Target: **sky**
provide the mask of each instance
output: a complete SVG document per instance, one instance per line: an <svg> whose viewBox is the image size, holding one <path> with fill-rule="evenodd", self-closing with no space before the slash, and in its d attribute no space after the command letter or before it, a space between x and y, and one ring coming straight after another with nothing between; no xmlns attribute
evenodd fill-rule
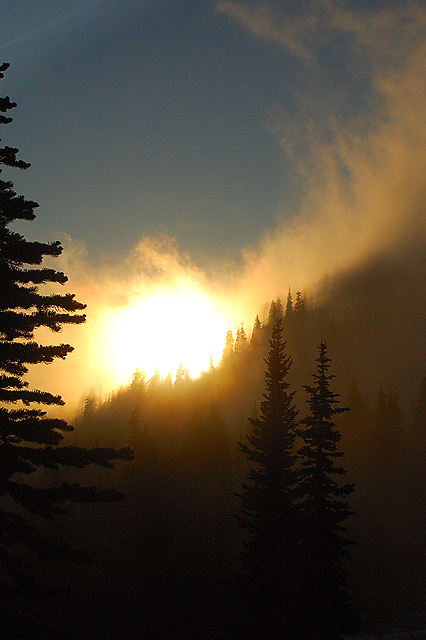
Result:
<svg viewBox="0 0 426 640"><path fill-rule="evenodd" d="M255 317L273 297L284 297L289 287L311 292L324 273L361 269L381 253L403 260L421 250L425 239L425 204L426 2L338 0L287 1L97 0L88 1L4 0L0 6L1 55L10 65L1 89L18 103L13 123L2 130L2 143L20 148L20 157L32 163L30 170L11 176L18 192L40 203L35 222L15 226L30 240L62 240L65 250L59 266L70 276L69 287L89 307L86 333L65 335L87 359L89 337L106 324L105 318L162 288L174 287L185 282L212 296L225 325L234 330L242 320L249 331ZM101 379L100 371L105 368L97 346L98 370L87 368L87 378Z"/></svg>

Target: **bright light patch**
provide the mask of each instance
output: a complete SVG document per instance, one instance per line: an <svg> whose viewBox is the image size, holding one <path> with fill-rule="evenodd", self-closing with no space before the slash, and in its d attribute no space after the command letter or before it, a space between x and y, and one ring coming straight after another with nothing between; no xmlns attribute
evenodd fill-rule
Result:
<svg viewBox="0 0 426 640"><path fill-rule="evenodd" d="M215 311L213 301L203 294L190 292L181 294L174 293L154 295L148 299L139 302L119 312L113 320L110 335L113 358L113 366L118 376L122 381L128 379L137 368L143 370L148 378L158 370L161 376L166 376L170 371L173 380L180 363L187 369L190 377L197 377L200 372L209 368L211 355L215 363L221 358L227 327L219 312Z"/></svg>

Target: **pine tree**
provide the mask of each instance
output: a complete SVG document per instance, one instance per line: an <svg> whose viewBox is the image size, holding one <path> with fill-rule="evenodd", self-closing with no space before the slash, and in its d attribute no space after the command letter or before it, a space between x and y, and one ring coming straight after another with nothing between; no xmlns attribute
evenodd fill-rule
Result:
<svg viewBox="0 0 426 640"><path fill-rule="evenodd" d="M225 341L225 343L222 355L222 362L227 362L230 358L234 352L234 340L233 335L231 330L228 330L226 334Z"/></svg>
<svg viewBox="0 0 426 640"><path fill-rule="evenodd" d="M256 344L260 341L260 337L262 332L262 325L261 323L258 315L256 315L250 340L251 345L252 344Z"/></svg>
<svg viewBox="0 0 426 640"><path fill-rule="evenodd" d="M282 318L277 318L273 327L268 356L265 360L267 367L265 374L266 388L260 407L260 416L248 419L252 428L244 443L240 443L240 448L250 462L255 463L248 476L249 482L243 484L241 498L243 513L240 524L248 533L246 548L241 558L243 571L241 577L243 588L242 603L250 620L254 637L271 638L282 638L285 633L290 634L293 622L294 607L293 603L295 572L294 564L296 539L294 492L297 476L294 466L295 458L293 449L297 414L293 401L295 392L290 392L287 377L292 361L286 353L286 344L282 339Z"/></svg>
<svg viewBox="0 0 426 640"><path fill-rule="evenodd" d="M112 467L111 460L130 458L130 450L94 449L89 450L72 446L60 446L65 433L73 430L64 420L49 416L39 405L52 406L65 404L60 396L31 388L25 377L31 364L50 363L57 358L65 358L74 348L68 344L42 345L35 341L35 331L43 326L57 333L67 324L81 324L86 318L81 312L86 307L71 294L43 293L39 290L42 285L64 285L68 280L64 274L51 268L41 267L44 257L58 257L63 250L59 242L45 243L27 241L24 237L8 228L15 220L34 221L36 203L16 194L12 182L0 180L0 453L0 562L3 569L0 584L3 609L13 608L14 612L27 609L29 598L43 595L28 567L28 552L23 553L24 547L36 557L46 560L56 557L77 557L67 545L46 540L28 515L48 518L65 512L67 503L111 501L123 497L119 492L65 483L47 488L38 487L35 475L39 469L57 470L63 465L79 469L93 463L105 467ZM31 165L17 159L17 149L6 146L0 149L0 164L10 168L26 169ZM4 114L17 105L8 97L0 99L0 112ZM9 124L13 119L0 114L0 124ZM33 475L32 483L22 481L25 474ZM4 63L0 68L0 78L9 65Z"/></svg>
<svg viewBox="0 0 426 640"><path fill-rule="evenodd" d="M285 317L286 321L291 321L293 317L293 303L291 289L289 285L286 303L285 313Z"/></svg>
<svg viewBox="0 0 426 640"><path fill-rule="evenodd" d="M178 365L178 367L175 376L174 387L178 387L188 380L188 370L184 367L182 362L180 361Z"/></svg>
<svg viewBox="0 0 426 640"><path fill-rule="evenodd" d="M241 323L241 327L238 327L234 346L234 351L237 353L243 352L247 345L247 339L246 334L243 327L243 323Z"/></svg>
<svg viewBox="0 0 426 640"><path fill-rule="evenodd" d="M340 632L352 632L356 630L357 617L350 604L346 588L347 571L340 563L349 557L349 548L352 543L345 536L345 521L353 512L345 498L354 491L354 484L339 484L335 477L346 475L344 468L335 464L334 460L344 454L337 449L341 437L332 416L347 411L347 407L337 407L339 396L331 391L330 383L334 376L328 373L330 360L325 342L321 342L313 386L304 386L308 394L309 415L299 423L305 426L297 431L304 443L298 453L301 460L300 483L301 543L301 565L306 572L306 581L301 596L306 636L315 640L332 640L340 637Z"/></svg>
<svg viewBox="0 0 426 640"><path fill-rule="evenodd" d="M307 310L305 297L303 295L300 291L296 291L296 298L294 306L294 316L298 318L300 320L304 319L306 316Z"/></svg>

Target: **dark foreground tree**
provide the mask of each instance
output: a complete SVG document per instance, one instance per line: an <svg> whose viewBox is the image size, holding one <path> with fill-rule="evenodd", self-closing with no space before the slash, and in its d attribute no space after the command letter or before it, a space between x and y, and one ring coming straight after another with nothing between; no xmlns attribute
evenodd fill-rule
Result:
<svg viewBox="0 0 426 640"><path fill-rule="evenodd" d="M51 293L52 285L63 284L68 280L63 273L41 266L45 256L58 257L63 250L58 241L48 244L28 241L20 234L10 230L8 226L16 220L32 221L37 203L16 194L11 181L0 180L0 540L0 583L1 607L17 614L21 608L26 609L31 598L44 597L41 587L37 585L30 569L33 559L49 560L53 557L78 557L67 545L46 540L35 525L37 517L48 518L64 512L67 503L93 503L120 499L122 494L114 490L98 490L75 483L45 488L39 486L37 473L41 468L57 470L63 465L80 469L92 463L110 468L113 460L131 458L130 450L94 449L89 450L70 446L60 446L64 433L73 429L64 420L51 417L40 406L64 405L62 398L45 391L30 388L25 376L30 366L40 363L50 363L56 358L65 358L74 348L68 344L42 346L35 339L36 330L43 326L58 334L64 324L81 324L86 318L81 312L86 306L76 301L74 295ZM0 164L12 168L27 169L29 164L17 159L17 149L6 146L0 149ZM7 124L13 120L4 114L17 105L8 97L0 99L0 124ZM49 285L49 292L44 294L40 290L41 285ZM0 78L9 65L4 63L0 68Z"/></svg>
<svg viewBox="0 0 426 640"><path fill-rule="evenodd" d="M242 557L242 570L239 578L244 613L253 638L291 638L294 630L294 600L296 575L295 556L297 533L294 493L297 477L295 469L294 444L297 412L293 402L294 392L290 392L287 375L292 362L285 350L286 344L282 338L282 318L277 318L274 323L268 356L265 360L267 367L265 374L266 387L258 418L249 418L252 429L240 446L247 459L255 464L248 476L249 482L243 484L241 496L243 511L241 525L248 532Z"/></svg>
<svg viewBox="0 0 426 640"><path fill-rule="evenodd" d="M326 343L321 341L313 386L304 386L308 394L309 415L299 423L305 426L297 432L304 442L298 453L301 458L300 506L302 524L301 531L301 567L305 576L301 601L305 626L305 635L312 640L333 640L341 637L339 632L355 632L357 625L357 616L350 603L346 586L347 570L342 564L349 556L349 548L352 543L345 536L345 521L353 512L345 498L354 491L354 485L339 483L336 478L345 475L346 470L333 462L344 454L337 449L341 436L334 423L333 416L346 411L347 407L337 407L339 396L331 391L330 382L335 376L328 374L330 359L327 355Z"/></svg>

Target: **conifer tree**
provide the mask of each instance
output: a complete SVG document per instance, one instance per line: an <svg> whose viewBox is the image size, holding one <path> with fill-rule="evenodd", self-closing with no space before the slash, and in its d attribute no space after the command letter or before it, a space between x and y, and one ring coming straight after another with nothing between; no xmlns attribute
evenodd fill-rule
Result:
<svg viewBox="0 0 426 640"><path fill-rule="evenodd" d="M262 325L261 323L258 315L256 315L250 340L251 345L252 344L257 344L260 339L260 338L262 331Z"/></svg>
<svg viewBox="0 0 426 640"><path fill-rule="evenodd" d="M346 588L347 572L341 562L349 557L349 548L352 543L345 536L345 521L353 512L345 498L354 491L354 484L339 484L335 478L346 474L345 469L333 462L344 454L337 449L341 437L332 416L347 411L347 407L338 407L338 394L331 392L330 383L334 376L329 374L330 361L325 342L321 342L313 386L304 386L308 394L309 415L299 423L304 427L297 432L304 442L298 453L301 460L300 482L301 544L300 550L301 566L307 574L301 598L306 636L315 640L332 640L340 637L341 632L352 632L356 630L357 617L350 604Z"/></svg>
<svg viewBox="0 0 426 640"><path fill-rule="evenodd" d="M231 330L228 330L226 334L225 341L225 343L222 355L222 362L230 361L229 360L229 359L232 355L234 352L234 340L233 335Z"/></svg>
<svg viewBox="0 0 426 640"><path fill-rule="evenodd" d="M293 316L293 303L291 289L289 285L286 303L285 313L285 317L287 321L291 321L291 320Z"/></svg>
<svg viewBox="0 0 426 640"><path fill-rule="evenodd" d="M248 418L252 428L240 448L248 460L254 464L248 476L249 482L243 484L241 498L243 513L240 524L248 533L246 547L241 559L242 563L243 606L250 621L254 637L273 638L291 637L290 633L294 622L294 596L296 532L295 489L297 474L294 467L295 457L293 449L295 434L297 411L293 403L294 391L290 392L287 377L292 361L286 353L286 344L282 338L282 318L277 318L274 323L268 356L265 360L267 367L265 374L266 388L258 417Z"/></svg>
<svg viewBox="0 0 426 640"><path fill-rule="evenodd" d="M26 474L34 476L40 468L56 470L63 465L80 469L92 463L106 467L112 467L112 460L130 458L130 450L94 449L89 450L72 446L61 446L63 434L74 429L65 421L48 415L41 406L64 405L62 398L49 392L31 388L25 377L31 365L51 362L57 358L64 359L74 348L68 344L42 345L36 341L36 331L42 326L57 334L63 325L84 323L84 304L78 302L72 294L44 293L39 289L44 285L64 285L68 278L61 272L41 266L45 257L58 257L63 250L59 242L45 243L27 241L24 237L8 228L15 220L32 221L37 203L17 195L12 182L0 180L0 449L0 563L2 567L0 585L2 596L1 606L5 609L12 606L14 612L27 608L28 599L42 593L28 569L28 550L36 557L46 560L56 556L69 557L76 556L68 546L45 539L27 514L48 518L64 512L67 503L110 501L123 497L119 492L65 483L49 488L38 487L35 479L27 483L22 479ZM27 169L30 165L17 159L17 149L6 146L0 149L0 165L9 168ZM0 99L0 113L4 114L17 105L8 97ZM13 119L0 114L0 124L9 124ZM4 63L0 68L0 78L9 66Z"/></svg>
<svg viewBox="0 0 426 640"><path fill-rule="evenodd" d="M247 339L246 334L243 327L243 323L241 323L241 327L238 327L234 346L234 351L237 353L244 351L244 350L247 345Z"/></svg>
<svg viewBox="0 0 426 640"><path fill-rule="evenodd" d="M294 306L294 314L298 319L302 319L305 318L307 312L306 303L305 297L303 295L300 291L296 291L296 298Z"/></svg>
<svg viewBox="0 0 426 640"><path fill-rule="evenodd" d="M270 304L267 321L267 325L272 327L274 324L275 320L277 316L276 309L276 304L274 300L272 300Z"/></svg>

